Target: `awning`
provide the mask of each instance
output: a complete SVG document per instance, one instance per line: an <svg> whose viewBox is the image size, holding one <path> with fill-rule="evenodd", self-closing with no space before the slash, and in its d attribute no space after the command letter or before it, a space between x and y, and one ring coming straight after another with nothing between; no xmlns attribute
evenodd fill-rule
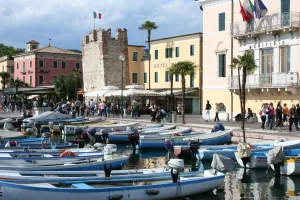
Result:
<svg viewBox="0 0 300 200"><path fill-rule="evenodd" d="M166 90L162 91L161 90L157 91L157 92L164 96L166 95L170 95L171 94L171 90ZM182 95L182 89L173 89L173 94L176 95ZM185 94L191 93L199 90L197 89L186 89Z"/></svg>
<svg viewBox="0 0 300 200"><path fill-rule="evenodd" d="M161 96L163 95L159 93L151 90L137 89L130 89L126 90L123 90L123 96ZM116 96L121 96L122 90L118 90L104 95L105 97Z"/></svg>

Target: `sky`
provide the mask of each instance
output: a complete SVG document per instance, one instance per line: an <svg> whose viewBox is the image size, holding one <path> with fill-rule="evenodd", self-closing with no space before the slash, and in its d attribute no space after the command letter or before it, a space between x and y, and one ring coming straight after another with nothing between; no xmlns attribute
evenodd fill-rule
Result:
<svg viewBox="0 0 300 200"><path fill-rule="evenodd" d="M47 46L50 38L51 40L51 45L66 49L76 49L81 50L81 42L84 36L94 28L94 24L93 11L102 14L102 19L96 19L96 28L111 29L114 37L117 28L126 28L128 32L129 45L146 45L147 35L145 31L138 30L138 27L146 20L154 21L160 28L152 32L152 39L156 39L173 36L198 32L202 32L202 14L199 8L199 4L192 0L0 0L0 43L20 48L25 48L28 41L33 40L40 42L40 47Z"/></svg>

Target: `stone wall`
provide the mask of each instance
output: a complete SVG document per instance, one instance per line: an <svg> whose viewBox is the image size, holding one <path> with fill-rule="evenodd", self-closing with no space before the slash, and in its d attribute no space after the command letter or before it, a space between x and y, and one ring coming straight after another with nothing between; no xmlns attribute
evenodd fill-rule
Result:
<svg viewBox="0 0 300 200"><path fill-rule="evenodd" d="M125 57L125 60L123 64L124 70L124 86L129 83L129 79L128 72L129 74L128 55L128 44L127 29L117 29L115 38L111 36L111 29L105 30L101 29L91 31L87 36L85 36L82 42L82 64L83 68L84 90L85 92L89 92L104 89L102 88L109 85L116 86L121 88L121 77L122 67L120 62L119 57L122 53Z"/></svg>

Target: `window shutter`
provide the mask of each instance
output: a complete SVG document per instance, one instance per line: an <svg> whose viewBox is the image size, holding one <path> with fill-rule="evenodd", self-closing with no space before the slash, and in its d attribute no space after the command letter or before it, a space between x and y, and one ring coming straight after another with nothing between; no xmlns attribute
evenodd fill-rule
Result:
<svg viewBox="0 0 300 200"><path fill-rule="evenodd" d="M224 31L225 29L225 13L219 13L219 31Z"/></svg>
<svg viewBox="0 0 300 200"><path fill-rule="evenodd" d="M169 57L172 58L172 54L173 50L172 48L169 48Z"/></svg>
<svg viewBox="0 0 300 200"><path fill-rule="evenodd" d="M158 50L155 50L155 59L158 59Z"/></svg>
<svg viewBox="0 0 300 200"><path fill-rule="evenodd" d="M168 58L169 57L168 52L168 48L166 48L165 53L165 58Z"/></svg>
<svg viewBox="0 0 300 200"><path fill-rule="evenodd" d="M281 0L281 12L284 13L289 13L290 11L290 0Z"/></svg>
<svg viewBox="0 0 300 200"><path fill-rule="evenodd" d="M222 55L224 54L220 54L218 55L219 65L219 77L222 77L222 70L223 62Z"/></svg>

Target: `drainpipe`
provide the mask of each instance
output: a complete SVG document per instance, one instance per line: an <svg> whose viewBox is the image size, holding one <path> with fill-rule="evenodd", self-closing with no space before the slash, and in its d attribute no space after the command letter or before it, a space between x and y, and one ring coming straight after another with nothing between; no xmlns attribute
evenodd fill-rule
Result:
<svg viewBox="0 0 300 200"><path fill-rule="evenodd" d="M234 21L234 0L231 0L231 25L233 25ZM230 109L231 115L231 120L233 120L233 92L231 89L231 111ZM233 37L231 37L231 64L232 66L233 56ZM230 72L231 78L233 74L233 71L232 67L230 67L231 71Z"/></svg>

